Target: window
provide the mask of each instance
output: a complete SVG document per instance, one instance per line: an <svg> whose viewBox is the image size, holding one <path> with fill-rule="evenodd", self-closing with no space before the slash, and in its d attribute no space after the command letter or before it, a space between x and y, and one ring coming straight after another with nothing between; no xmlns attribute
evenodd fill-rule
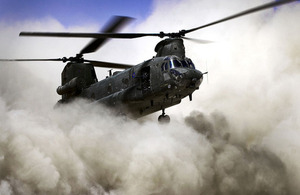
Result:
<svg viewBox="0 0 300 195"><path fill-rule="evenodd" d="M171 66L170 61L167 63L165 63L165 70L169 70L167 69L171 68Z"/></svg>
<svg viewBox="0 0 300 195"><path fill-rule="evenodd" d="M180 72L176 71L178 70L172 69L171 68L170 73L174 75L174 76L178 76L181 75Z"/></svg>
<svg viewBox="0 0 300 195"><path fill-rule="evenodd" d="M161 66L161 70L162 72L165 71L165 64L164 62Z"/></svg>
<svg viewBox="0 0 300 195"><path fill-rule="evenodd" d="M192 61L190 60L192 59L187 59L187 62L190 68L195 69L195 67Z"/></svg>
<svg viewBox="0 0 300 195"><path fill-rule="evenodd" d="M183 66L183 67L188 68L189 67L188 63L184 60L182 60L181 63Z"/></svg>
<svg viewBox="0 0 300 195"><path fill-rule="evenodd" d="M177 67L182 67L182 65L178 60L174 59L172 61L173 67L179 68Z"/></svg>

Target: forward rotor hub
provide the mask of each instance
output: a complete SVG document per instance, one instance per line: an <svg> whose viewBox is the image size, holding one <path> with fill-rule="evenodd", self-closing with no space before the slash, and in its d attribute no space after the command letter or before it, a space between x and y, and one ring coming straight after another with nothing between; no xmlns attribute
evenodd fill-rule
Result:
<svg viewBox="0 0 300 195"><path fill-rule="evenodd" d="M67 58L68 57L63 57L62 60L64 63L67 62L71 61L69 62L83 63L84 61L83 55L81 54L76 54L76 56L75 57L71 57Z"/></svg>

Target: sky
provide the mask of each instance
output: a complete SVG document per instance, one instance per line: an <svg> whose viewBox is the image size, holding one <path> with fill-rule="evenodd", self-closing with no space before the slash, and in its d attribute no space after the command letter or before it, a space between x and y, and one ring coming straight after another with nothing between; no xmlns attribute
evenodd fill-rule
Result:
<svg viewBox="0 0 300 195"><path fill-rule="evenodd" d="M140 19L144 19L151 14L152 8L152 0L133 0L125 2L121 0L91 0L87 1L81 0L64 0L58 1L54 0L48 0L44 1L38 0L27 1L23 0L20 1L16 0L0 0L0 21L9 21L13 22L39 19L48 17L52 17L56 19L61 22L64 26L77 25L81 25L87 22L98 22L100 23L106 20L112 15L121 15L128 16Z"/></svg>
<svg viewBox="0 0 300 195"><path fill-rule="evenodd" d="M171 119L170 125L161 125L156 122L161 112L136 120L125 120L112 114L102 106L80 101L56 109L52 108L61 96L56 94L56 89L60 84L60 74L65 64L56 62L5 62L0 64L0 194L131 194L207 194L212 195L231 194L287 194L296 195L300 193L300 93L299 88L300 76L300 4L296 3L254 14L191 33L190 37L210 40L215 43L203 45L185 41L186 55L191 58L199 70L209 72L198 90L194 93L192 102L185 98L182 103L166 110ZM79 1L67 11L67 1L61 5L32 3L44 8L42 13L37 9L21 9L29 5L23 5L16 9L6 3L17 1L1 1L6 7L0 20L0 58L53 58L76 55L91 39L73 39L26 37L18 37L19 32L27 30L48 31L97 32L112 14L134 16L137 20L123 30L127 32L143 32L176 31L195 27L261 4L269 2L269 0L211 0L158 0L148 3L147 9L142 11L141 6L129 12L130 8L119 3L120 14L115 5L108 5L109 13L105 16L88 14L95 4L88 4L90 9L78 9L86 5ZM88 59L137 64L155 55L154 48L160 39L154 37L133 40L111 40L95 53L84 55ZM106 69L97 69L98 80L103 79L109 74ZM69 10L74 9L85 15L83 23L78 19L74 22L72 18L83 18Z"/></svg>

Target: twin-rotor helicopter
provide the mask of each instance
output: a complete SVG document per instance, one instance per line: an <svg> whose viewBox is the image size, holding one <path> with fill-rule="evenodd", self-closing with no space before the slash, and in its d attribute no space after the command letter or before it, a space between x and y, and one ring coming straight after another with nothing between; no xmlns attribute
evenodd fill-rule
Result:
<svg viewBox="0 0 300 195"><path fill-rule="evenodd" d="M61 85L57 89L57 93L63 97L57 103L62 104L67 103L77 98L85 98L114 108L119 113L125 114L133 118L138 118L161 110L162 112L158 119L161 122L170 122L170 117L164 113L166 108L179 104L183 98L188 96L191 101L194 90L198 90L203 78L204 73L196 69L195 65L190 58L186 57L183 39L190 40L195 40L185 37L185 35L203 28L255 12L295 1L296 0L280 0L255 7L225 18L194 28L173 33L118 33L119 30L131 20L131 18L122 16L116 16L102 29L101 33L72 33L50 32L21 32L20 36L72 37L79 37L94 38L89 44L80 51L76 56L67 58L43 59L3 59L0 61L57 61L68 62L65 66L61 74ZM83 54L94 52L100 48L109 39L130 39L143 37L152 36L163 38L168 37L158 43L155 48L156 56L139 64L134 66L130 65L108 62L89 60L83 58ZM98 81L94 67L98 67L124 69L123 71L110 72L109 76L102 80Z"/></svg>

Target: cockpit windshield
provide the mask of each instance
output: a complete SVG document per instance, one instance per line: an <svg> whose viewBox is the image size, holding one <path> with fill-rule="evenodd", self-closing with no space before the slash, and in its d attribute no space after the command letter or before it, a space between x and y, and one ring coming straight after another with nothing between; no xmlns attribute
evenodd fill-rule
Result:
<svg viewBox="0 0 300 195"><path fill-rule="evenodd" d="M176 68L183 67L181 63L181 62L176 59L172 59L169 61L170 67L171 68Z"/></svg>
<svg viewBox="0 0 300 195"><path fill-rule="evenodd" d="M166 71L173 68L181 68L179 67L188 68L195 69L195 67L193 63L190 58L186 58L183 60L179 60L179 59L174 57L170 58L168 58L170 57L166 58L164 63L163 63L161 67L162 71Z"/></svg>

